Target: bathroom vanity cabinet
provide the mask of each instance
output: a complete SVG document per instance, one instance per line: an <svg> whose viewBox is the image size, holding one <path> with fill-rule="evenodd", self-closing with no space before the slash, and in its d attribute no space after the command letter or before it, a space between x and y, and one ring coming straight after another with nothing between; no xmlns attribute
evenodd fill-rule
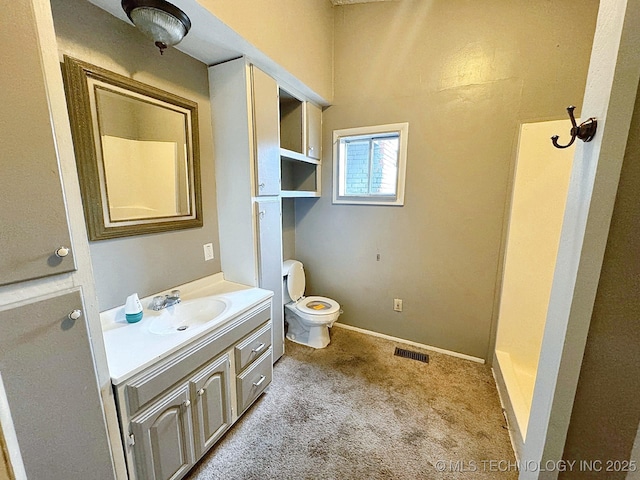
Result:
<svg viewBox="0 0 640 480"><path fill-rule="evenodd" d="M271 382L273 369L271 307L270 301L266 301L200 338L193 343L186 345L166 359L139 372L132 377L114 385L118 404L122 432L130 480L175 480L181 478L217 441L260 395Z"/></svg>

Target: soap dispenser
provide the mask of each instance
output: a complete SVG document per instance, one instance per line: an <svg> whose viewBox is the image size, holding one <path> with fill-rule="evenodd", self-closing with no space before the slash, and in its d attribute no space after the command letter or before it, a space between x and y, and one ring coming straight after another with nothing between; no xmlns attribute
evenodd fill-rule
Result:
<svg viewBox="0 0 640 480"><path fill-rule="evenodd" d="M135 323L141 320L143 315L143 310L142 305L138 297L137 292L127 297L125 305L125 316L128 323Z"/></svg>

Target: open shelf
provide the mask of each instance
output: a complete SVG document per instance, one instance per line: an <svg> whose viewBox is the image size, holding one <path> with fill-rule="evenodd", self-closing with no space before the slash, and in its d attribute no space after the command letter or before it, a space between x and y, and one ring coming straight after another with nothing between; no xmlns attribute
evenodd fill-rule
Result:
<svg viewBox="0 0 640 480"><path fill-rule="evenodd" d="M301 161L284 156L281 156L281 196L286 197L315 197L320 196L320 167L319 162L312 159Z"/></svg>
<svg viewBox="0 0 640 480"><path fill-rule="evenodd" d="M281 197L286 198L318 198L321 196L320 192L314 191L293 191L285 190L281 192Z"/></svg>
<svg viewBox="0 0 640 480"><path fill-rule="evenodd" d="M306 156L300 153L283 148L280 148L280 156L285 158L285 159L298 161L317 165L321 163L319 160Z"/></svg>
<svg viewBox="0 0 640 480"><path fill-rule="evenodd" d="M280 126L280 145L290 151L302 153L304 150L304 132L303 128L304 122L304 105L302 101L280 87L279 92Z"/></svg>
<svg viewBox="0 0 640 480"><path fill-rule="evenodd" d="M279 90L280 134L281 198L320 197L321 163L320 157L321 125L321 109L302 100L297 96L281 88ZM311 119L312 127L306 123ZM311 115L306 115L307 109Z"/></svg>

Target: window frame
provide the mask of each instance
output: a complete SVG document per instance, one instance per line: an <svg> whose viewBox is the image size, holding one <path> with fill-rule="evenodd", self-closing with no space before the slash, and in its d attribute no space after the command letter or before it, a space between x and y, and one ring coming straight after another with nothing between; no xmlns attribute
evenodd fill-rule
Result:
<svg viewBox="0 0 640 480"><path fill-rule="evenodd" d="M399 123L333 130L333 204L371 205L394 206L404 206L408 134L409 122ZM398 134L398 154L396 188L396 196L371 194L367 195L339 195L339 187L343 173L341 169L340 152L340 140L346 137L364 137L368 138L388 135L391 134ZM371 180L371 171L369 171L369 183Z"/></svg>

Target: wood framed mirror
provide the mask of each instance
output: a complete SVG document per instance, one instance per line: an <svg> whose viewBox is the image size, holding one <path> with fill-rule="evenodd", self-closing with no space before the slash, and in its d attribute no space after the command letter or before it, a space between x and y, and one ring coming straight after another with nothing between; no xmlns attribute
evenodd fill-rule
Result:
<svg viewBox="0 0 640 480"><path fill-rule="evenodd" d="M65 56L63 71L77 166L89 239L97 240L203 226L200 175L197 103L85 62Z"/></svg>

